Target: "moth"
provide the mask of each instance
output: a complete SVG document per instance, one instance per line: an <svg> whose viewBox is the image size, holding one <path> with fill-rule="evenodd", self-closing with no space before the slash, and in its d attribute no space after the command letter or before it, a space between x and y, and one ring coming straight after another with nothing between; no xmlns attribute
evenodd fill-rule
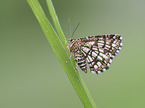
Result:
<svg viewBox="0 0 145 108"><path fill-rule="evenodd" d="M105 71L109 68L111 63L112 63L113 58L118 54L121 49L122 45L122 37L120 35L116 34L107 34L103 35L99 35L91 36L82 37L78 39L70 38L69 41L70 44L67 46L71 54L74 58L76 62L76 66L79 66L83 72L87 73L87 63L88 65L91 73L95 73L99 74Z"/></svg>

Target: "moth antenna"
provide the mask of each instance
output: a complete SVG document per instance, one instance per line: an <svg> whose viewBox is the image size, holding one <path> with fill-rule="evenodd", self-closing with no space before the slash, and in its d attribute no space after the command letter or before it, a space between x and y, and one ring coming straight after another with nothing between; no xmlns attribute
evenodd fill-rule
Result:
<svg viewBox="0 0 145 108"><path fill-rule="evenodd" d="M74 34L78 27L79 27L80 23L78 23L78 24L74 30L72 34L71 29L71 24L70 19L68 19L70 26L70 34L72 38Z"/></svg>
<svg viewBox="0 0 145 108"><path fill-rule="evenodd" d="M68 20L70 27L70 34L72 38L71 26L70 17Z"/></svg>
<svg viewBox="0 0 145 108"><path fill-rule="evenodd" d="M74 34L78 27L79 27L80 23L78 23L78 24L74 30L71 37L73 37Z"/></svg>

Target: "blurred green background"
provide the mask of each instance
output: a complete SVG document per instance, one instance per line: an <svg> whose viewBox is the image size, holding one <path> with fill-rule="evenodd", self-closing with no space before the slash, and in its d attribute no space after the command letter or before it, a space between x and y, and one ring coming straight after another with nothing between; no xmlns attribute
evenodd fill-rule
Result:
<svg viewBox="0 0 145 108"><path fill-rule="evenodd" d="M123 38L123 47L118 56L114 60L109 70L99 75L94 75L89 72L86 74L79 69L79 71L91 94L98 108L145 108L145 71L144 67L145 63L145 0L53 0L54 5L62 27L67 39L70 38L68 18L72 19L71 20L73 30L79 22L81 23L75 34L74 38L83 37L89 35L104 34L108 34L112 33L121 34ZM53 51L29 6L25 0L1 0L0 3L0 108L71 108L83 108L82 104L74 90L62 67ZM52 21L47 8L45 0L39 0L48 18Z"/></svg>

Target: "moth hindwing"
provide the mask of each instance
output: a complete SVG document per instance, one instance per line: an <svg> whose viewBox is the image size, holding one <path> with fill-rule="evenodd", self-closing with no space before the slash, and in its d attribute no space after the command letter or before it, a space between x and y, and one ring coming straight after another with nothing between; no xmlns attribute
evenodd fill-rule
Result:
<svg viewBox="0 0 145 108"><path fill-rule="evenodd" d="M85 72L87 72L87 63L88 63L91 73L96 73L98 74L102 72L107 70L110 66L111 62L112 64L112 59L118 54L121 49L122 45L122 37L120 35L116 34L105 34L107 35L102 35L90 36L82 37L78 39L73 39L72 36L69 40L68 50L69 49L72 56L73 53L74 57L74 58L78 66Z"/></svg>

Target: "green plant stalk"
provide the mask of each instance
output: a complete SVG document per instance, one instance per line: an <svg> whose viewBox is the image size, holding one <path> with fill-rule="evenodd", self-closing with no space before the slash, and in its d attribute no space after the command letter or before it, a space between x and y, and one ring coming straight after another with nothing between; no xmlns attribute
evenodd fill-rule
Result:
<svg viewBox="0 0 145 108"><path fill-rule="evenodd" d="M60 25L59 22L57 15L54 8L53 4L51 0L46 0L47 2L49 12L52 18L56 29L58 34L59 34L60 39L63 43L66 39L64 35ZM92 98L91 97L91 96L84 82L81 78L77 70L77 73L83 85L83 86L85 89L89 97L89 98L94 106L95 108L95 104ZM74 67L76 67L74 59L73 60L71 59L72 64L73 62ZM67 48L65 47L66 45L66 43L65 45L64 47ZM69 53L68 55L70 55Z"/></svg>
<svg viewBox="0 0 145 108"><path fill-rule="evenodd" d="M38 1L36 0L27 0L27 1L36 17L39 23L42 28L42 29L52 48L58 58L66 73L76 92L79 97L85 108L96 108L95 104L88 91L84 83L78 73L78 72L75 71L74 65L75 64L70 61L68 53L67 54L66 49L62 43L61 40L65 39L65 38L62 31L59 22L60 21L53 20L56 28L57 31L59 35L59 38L58 36L53 28L50 23L48 19L47 19L45 14ZM50 12L54 11L54 8L52 4L51 0L47 0L48 6L49 7L50 5L51 9ZM56 13L53 16L57 18ZM59 25L60 26L57 26L55 25ZM73 61L74 63L74 60Z"/></svg>
<svg viewBox="0 0 145 108"><path fill-rule="evenodd" d="M50 1L52 0L46 0L47 2L48 9L51 16L53 20L53 22L55 26L57 32L61 41L65 43L64 41L66 40L66 39L62 30L57 16L52 2ZM66 45L65 46L66 48Z"/></svg>
<svg viewBox="0 0 145 108"><path fill-rule="evenodd" d="M66 50L68 55L70 56L69 50L68 50L66 46L67 44L67 42L63 32L60 25L57 15L54 8L53 4L51 0L46 0L47 2L48 9L51 16L53 20L53 22L55 26L56 30L61 41L62 43L63 41L63 45ZM74 59L71 58L71 61L73 64L75 68L76 66ZM77 70L78 76L79 74Z"/></svg>

